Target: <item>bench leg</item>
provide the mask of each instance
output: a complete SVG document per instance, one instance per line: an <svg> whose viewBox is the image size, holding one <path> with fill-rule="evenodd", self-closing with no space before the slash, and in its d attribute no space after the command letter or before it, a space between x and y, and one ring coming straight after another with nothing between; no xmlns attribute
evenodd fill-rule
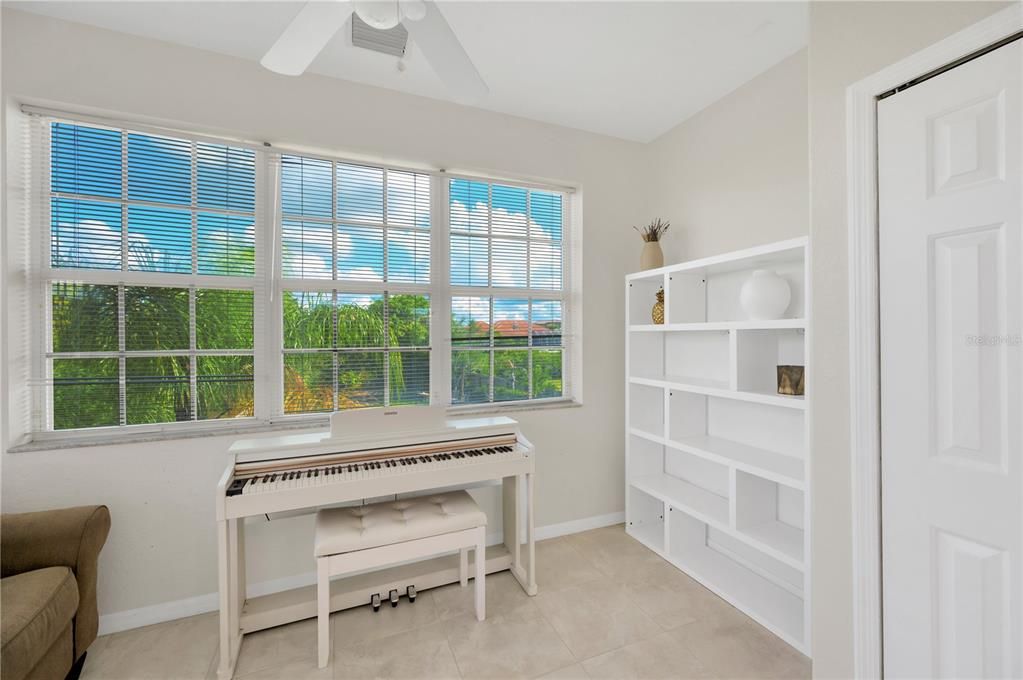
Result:
<svg viewBox="0 0 1023 680"><path fill-rule="evenodd" d="M486 567L486 526L478 528L477 542L475 548L475 581L474 588L476 616L478 621L485 621L485 589Z"/></svg>
<svg viewBox="0 0 1023 680"><path fill-rule="evenodd" d="M317 621L318 649L318 668L323 668L328 665L331 649L329 633L330 599L329 557L317 558Z"/></svg>
<svg viewBox="0 0 1023 680"><path fill-rule="evenodd" d="M461 548L459 556L459 579L461 587L466 587L468 584L468 548Z"/></svg>

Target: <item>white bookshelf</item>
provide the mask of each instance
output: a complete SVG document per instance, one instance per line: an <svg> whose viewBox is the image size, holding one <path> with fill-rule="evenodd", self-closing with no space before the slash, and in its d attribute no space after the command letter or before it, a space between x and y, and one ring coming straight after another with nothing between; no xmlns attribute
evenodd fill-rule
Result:
<svg viewBox="0 0 1023 680"><path fill-rule="evenodd" d="M776 365L809 365L809 247L805 237L626 276L626 508L628 533L808 656L810 652L810 520L808 427L812 396L780 396L776 390ZM748 321L739 301L741 286L755 269L770 269L788 280L793 297L782 319ZM652 325L650 313L658 288L665 291L665 324Z"/></svg>

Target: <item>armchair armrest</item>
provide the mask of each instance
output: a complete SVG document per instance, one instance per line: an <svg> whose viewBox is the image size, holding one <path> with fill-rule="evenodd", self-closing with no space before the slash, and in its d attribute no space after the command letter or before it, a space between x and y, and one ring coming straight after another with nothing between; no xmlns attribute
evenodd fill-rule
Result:
<svg viewBox="0 0 1023 680"><path fill-rule="evenodd" d="M106 506L83 506L70 508L27 513L3 514L0 518L0 575L4 577L40 568L62 566L70 568L76 577L80 604L75 620L75 659L79 658L96 636L98 629L98 614L96 592L98 557L108 535L111 523L109 511Z"/></svg>

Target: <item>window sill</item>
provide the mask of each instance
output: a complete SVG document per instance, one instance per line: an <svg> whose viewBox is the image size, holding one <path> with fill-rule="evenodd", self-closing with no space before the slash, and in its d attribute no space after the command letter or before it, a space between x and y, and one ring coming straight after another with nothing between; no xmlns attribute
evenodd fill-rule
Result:
<svg viewBox="0 0 1023 680"><path fill-rule="evenodd" d="M214 437L239 438L258 434L304 430L326 430L329 426L329 417L325 415L287 416L273 422L251 420L243 423L204 423L194 427L184 424L177 426L129 432L77 433L44 433L40 435L31 435L24 441L8 448L7 453L23 453L133 444ZM449 407L448 413L453 417L488 416L581 407L581 403L573 399L565 398L531 402L512 402L501 404L460 405Z"/></svg>
<svg viewBox="0 0 1023 680"><path fill-rule="evenodd" d="M550 400L514 402L458 405L449 407L448 412L451 416L490 415L506 415L512 413L549 410L581 407L582 403L574 399L568 398L548 399Z"/></svg>

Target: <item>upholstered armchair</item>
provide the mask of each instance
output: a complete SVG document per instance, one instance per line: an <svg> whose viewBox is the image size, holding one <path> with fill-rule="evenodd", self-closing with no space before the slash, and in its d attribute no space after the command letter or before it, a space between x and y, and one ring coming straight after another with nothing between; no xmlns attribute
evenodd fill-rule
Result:
<svg viewBox="0 0 1023 680"><path fill-rule="evenodd" d="M0 599L3 614L0 620L0 676L8 680L76 677L81 668L87 648L96 638L98 629L97 586L98 557L109 532L111 521L107 506L85 506L63 509L3 515L0 519Z"/></svg>

